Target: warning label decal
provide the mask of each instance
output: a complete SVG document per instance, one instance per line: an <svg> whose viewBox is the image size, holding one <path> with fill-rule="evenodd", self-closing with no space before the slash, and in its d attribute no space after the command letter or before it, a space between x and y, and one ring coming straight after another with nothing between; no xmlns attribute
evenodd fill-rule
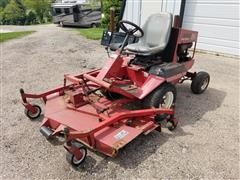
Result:
<svg viewBox="0 0 240 180"><path fill-rule="evenodd" d="M124 138L128 133L127 131L123 130L122 130L114 136L115 139L120 140Z"/></svg>

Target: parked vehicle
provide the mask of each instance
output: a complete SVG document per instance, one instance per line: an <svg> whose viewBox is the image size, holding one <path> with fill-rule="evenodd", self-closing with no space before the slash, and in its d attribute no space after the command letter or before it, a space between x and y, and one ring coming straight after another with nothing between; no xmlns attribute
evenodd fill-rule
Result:
<svg viewBox="0 0 240 180"><path fill-rule="evenodd" d="M82 3L83 4L75 3L53 3L52 6L53 23L58 24L61 26L71 26L90 27L96 27L100 24L101 20L101 8L99 7L92 8L90 4Z"/></svg>

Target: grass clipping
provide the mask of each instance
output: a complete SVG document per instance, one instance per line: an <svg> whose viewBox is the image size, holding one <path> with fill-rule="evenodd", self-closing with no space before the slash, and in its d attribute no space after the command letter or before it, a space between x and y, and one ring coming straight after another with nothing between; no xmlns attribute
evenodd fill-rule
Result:
<svg viewBox="0 0 240 180"><path fill-rule="evenodd" d="M0 43L3 42L13 39L17 38L21 38L22 37L30 34L34 32L35 31L23 31L21 32L12 32L4 33L0 33Z"/></svg>
<svg viewBox="0 0 240 180"><path fill-rule="evenodd" d="M86 29L80 29L80 34L88 39L96 40L100 40L102 38L103 30L102 28L88 28Z"/></svg>

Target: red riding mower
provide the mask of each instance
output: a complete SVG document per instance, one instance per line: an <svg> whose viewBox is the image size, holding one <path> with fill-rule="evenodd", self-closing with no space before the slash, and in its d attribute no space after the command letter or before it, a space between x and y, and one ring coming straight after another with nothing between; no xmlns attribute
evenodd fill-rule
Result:
<svg viewBox="0 0 240 180"><path fill-rule="evenodd" d="M63 86L37 95L25 93L23 89L20 90L26 115L31 119L39 118L42 109L37 105L30 104L26 99L34 99L41 98L45 103L45 111L44 118L41 125L40 132L48 139L58 136L63 136L66 142L64 146L67 151L70 162L73 166L77 166L84 162L87 153L87 149L95 150L112 157L116 156L119 150L135 138L141 134L147 134L154 130L161 131L161 125L164 120L166 127L170 130L175 129L178 123L174 116L174 105L176 98L176 89L174 85L182 82L186 80L192 80L191 89L194 94L202 94L207 89L210 79L209 74L205 72L193 73L188 71L194 64L194 55L198 33L193 31L172 27L172 15L167 13L155 14L149 17L142 29L134 23L127 21L120 21L119 26L126 34L125 40L116 51L114 56L110 57L103 68L77 75L65 75ZM127 43L130 36L135 36L139 38L138 43L130 44ZM194 47L192 51L188 51L190 47Z"/></svg>

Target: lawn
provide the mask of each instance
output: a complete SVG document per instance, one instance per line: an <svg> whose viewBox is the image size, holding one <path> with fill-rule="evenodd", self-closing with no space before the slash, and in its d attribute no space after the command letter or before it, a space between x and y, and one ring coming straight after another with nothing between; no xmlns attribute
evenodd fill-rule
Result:
<svg viewBox="0 0 240 180"><path fill-rule="evenodd" d="M102 38L103 30L103 28L89 28L85 29L81 29L79 30L81 35L87 38L87 39L98 40Z"/></svg>
<svg viewBox="0 0 240 180"><path fill-rule="evenodd" d="M2 42L6 42L5 41L13 39L22 37L30 34L34 32L35 31L24 31L22 32L12 32L4 33L0 33L0 43Z"/></svg>

